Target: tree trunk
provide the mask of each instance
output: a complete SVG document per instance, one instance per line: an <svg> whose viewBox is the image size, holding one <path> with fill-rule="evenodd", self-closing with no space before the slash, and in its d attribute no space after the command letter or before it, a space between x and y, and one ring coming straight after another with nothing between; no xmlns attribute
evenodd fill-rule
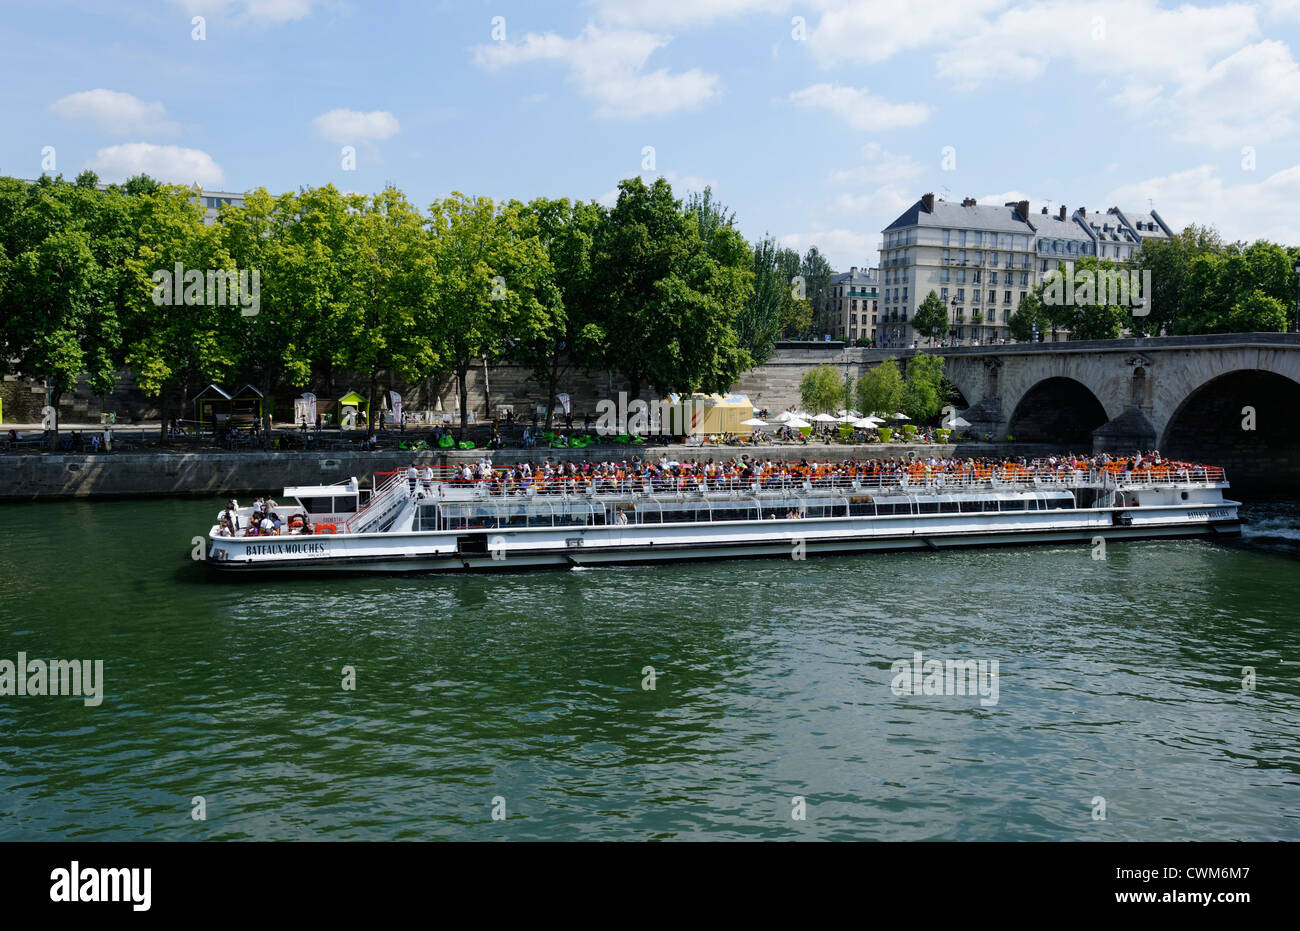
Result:
<svg viewBox="0 0 1300 931"><path fill-rule="evenodd" d="M460 434L457 438L458 442L463 440L467 430L468 420L467 376L468 365L457 364L456 369L457 382L460 395Z"/></svg>
<svg viewBox="0 0 1300 931"><path fill-rule="evenodd" d="M558 378L558 359L553 357L549 372L547 387L547 412L544 431L549 433L552 429L553 416Z"/></svg>
<svg viewBox="0 0 1300 931"><path fill-rule="evenodd" d="M269 371L264 371L261 389L262 393L261 412L262 446L263 450L269 450L271 441L270 431L271 413L270 405L271 377Z"/></svg>

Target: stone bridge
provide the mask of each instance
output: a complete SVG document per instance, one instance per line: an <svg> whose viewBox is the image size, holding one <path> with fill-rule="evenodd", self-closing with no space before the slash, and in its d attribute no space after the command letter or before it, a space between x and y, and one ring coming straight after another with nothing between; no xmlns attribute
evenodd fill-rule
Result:
<svg viewBox="0 0 1300 931"><path fill-rule="evenodd" d="M1262 488L1300 488L1300 334L1256 333L1087 341L916 350L943 355L947 374L962 395L957 404L975 437L1051 444L1077 451L1127 452L1157 448L1167 456L1222 463L1245 485ZM857 377L887 356L876 350L844 349L837 352L810 350L780 352L768 364L742 378L738 390L749 391L757 404L775 410L798 401L798 377L816 364L832 364ZM893 353L903 361L915 353L911 350Z"/></svg>

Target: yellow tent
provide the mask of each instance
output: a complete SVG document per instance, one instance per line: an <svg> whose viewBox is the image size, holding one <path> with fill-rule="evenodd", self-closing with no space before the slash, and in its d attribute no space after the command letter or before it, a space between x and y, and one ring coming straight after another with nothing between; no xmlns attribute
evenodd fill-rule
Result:
<svg viewBox="0 0 1300 931"><path fill-rule="evenodd" d="M687 396L671 395L665 406L673 434L700 435L721 434L726 433L744 435L752 434L752 427L742 422L754 417L754 408L745 394L703 394L697 393Z"/></svg>

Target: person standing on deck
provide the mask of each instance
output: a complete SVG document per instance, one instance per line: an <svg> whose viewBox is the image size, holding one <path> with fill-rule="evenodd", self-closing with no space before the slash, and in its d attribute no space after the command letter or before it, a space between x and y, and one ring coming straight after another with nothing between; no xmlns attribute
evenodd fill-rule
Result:
<svg viewBox="0 0 1300 931"><path fill-rule="evenodd" d="M434 479L434 474L432 468L426 464L422 470L421 477L426 495L432 495L432 486Z"/></svg>
<svg viewBox="0 0 1300 931"><path fill-rule="evenodd" d="M409 494L413 496L417 488L418 476L417 472L413 464L406 469L406 476L409 487Z"/></svg>

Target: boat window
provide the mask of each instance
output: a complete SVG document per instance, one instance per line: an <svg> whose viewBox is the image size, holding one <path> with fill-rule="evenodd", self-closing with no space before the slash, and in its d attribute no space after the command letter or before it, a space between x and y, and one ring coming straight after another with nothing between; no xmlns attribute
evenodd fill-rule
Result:
<svg viewBox="0 0 1300 931"><path fill-rule="evenodd" d="M983 512L997 512L999 509L999 501L996 499L988 499L981 502Z"/></svg>
<svg viewBox="0 0 1300 931"><path fill-rule="evenodd" d="M419 531L430 531L439 529L438 518L439 518L437 505L426 505L418 508L416 528Z"/></svg>
<svg viewBox="0 0 1300 931"><path fill-rule="evenodd" d="M876 514L876 509L873 503L866 501L854 501L850 506L850 514L853 516L870 516Z"/></svg>
<svg viewBox="0 0 1300 931"><path fill-rule="evenodd" d="M356 497L352 495L347 496L335 496L333 499L333 513L352 513L356 511Z"/></svg>
<svg viewBox="0 0 1300 931"><path fill-rule="evenodd" d="M919 514L935 514L939 512L939 502L935 501L924 501L919 502Z"/></svg>
<svg viewBox="0 0 1300 931"><path fill-rule="evenodd" d="M982 511L982 502L978 500L962 500L960 503L960 511L963 513L973 513Z"/></svg>
<svg viewBox="0 0 1300 931"><path fill-rule="evenodd" d="M299 499L306 511L312 514L333 513L333 499L327 496L325 497L303 497Z"/></svg>
<svg viewBox="0 0 1300 931"><path fill-rule="evenodd" d="M939 509L940 513L957 513L959 510L959 506L958 502L945 500L940 503Z"/></svg>
<svg viewBox="0 0 1300 931"><path fill-rule="evenodd" d="M713 519L716 521L730 521L751 519L754 513L754 509L746 507L728 506L724 506L713 508Z"/></svg>

